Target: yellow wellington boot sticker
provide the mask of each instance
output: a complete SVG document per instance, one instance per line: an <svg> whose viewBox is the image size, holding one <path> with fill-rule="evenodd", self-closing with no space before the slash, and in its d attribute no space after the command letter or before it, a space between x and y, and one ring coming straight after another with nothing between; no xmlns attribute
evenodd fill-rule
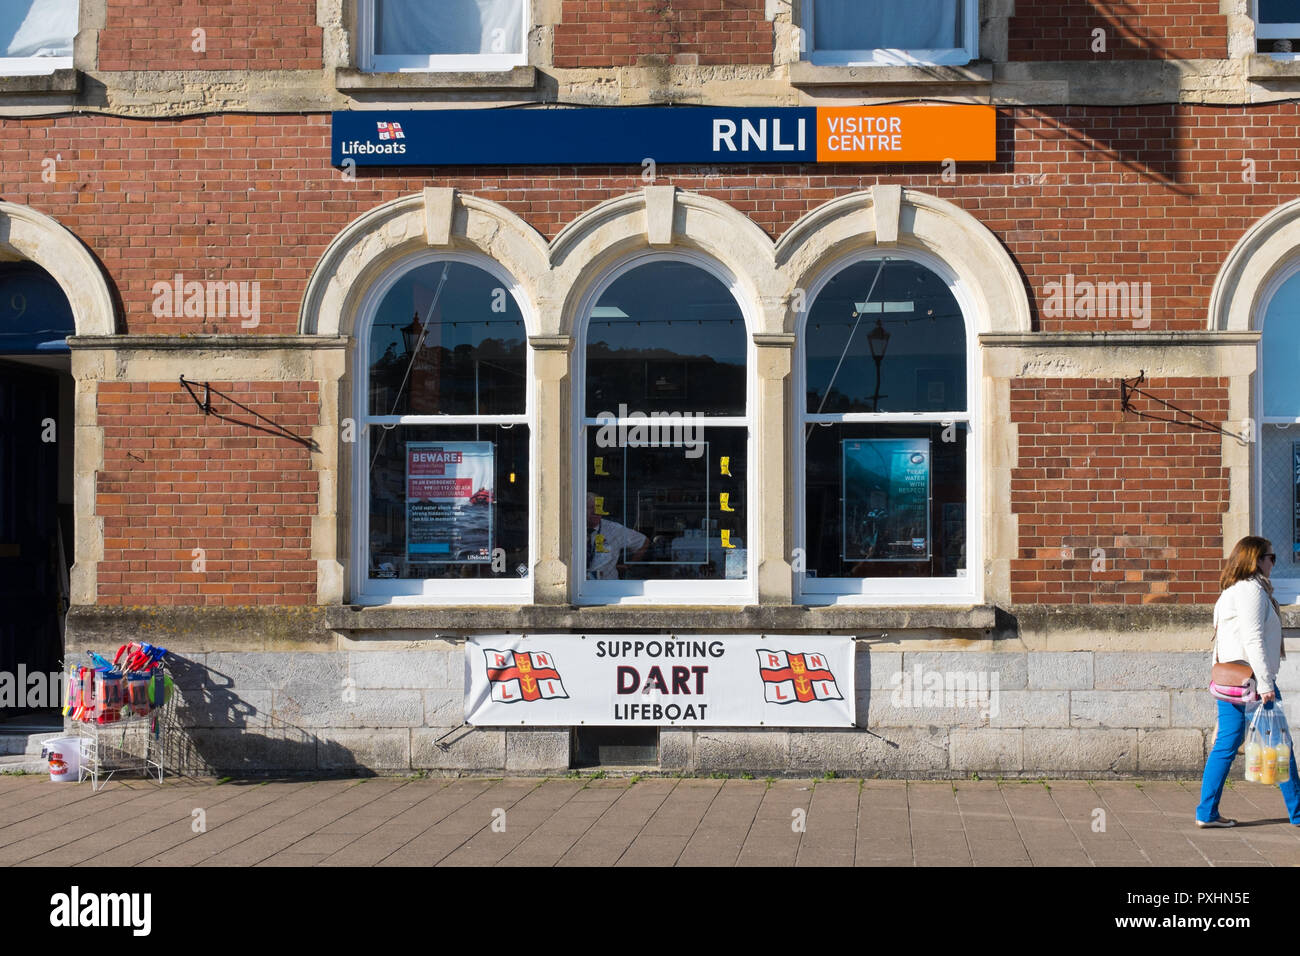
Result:
<svg viewBox="0 0 1300 956"><path fill-rule="evenodd" d="M599 533L595 535L595 551L598 553L607 553L607 549L605 546L605 536Z"/></svg>
<svg viewBox="0 0 1300 956"><path fill-rule="evenodd" d="M720 474L726 476L731 476L730 467L730 456L720 456Z"/></svg>
<svg viewBox="0 0 1300 956"><path fill-rule="evenodd" d="M594 469L594 474L598 476L606 477L610 474L604 468L604 457L596 457L593 459Z"/></svg>
<svg viewBox="0 0 1300 956"><path fill-rule="evenodd" d="M729 505L729 493L725 492L720 492L720 509L724 512L734 512L735 509Z"/></svg>
<svg viewBox="0 0 1300 956"><path fill-rule="evenodd" d="M608 516L609 512L604 509L604 500L603 496L594 496L594 503L595 513L600 516Z"/></svg>
<svg viewBox="0 0 1300 956"><path fill-rule="evenodd" d="M724 529L720 531L721 537L721 544L723 548L730 549L737 547L730 540L730 530Z"/></svg>

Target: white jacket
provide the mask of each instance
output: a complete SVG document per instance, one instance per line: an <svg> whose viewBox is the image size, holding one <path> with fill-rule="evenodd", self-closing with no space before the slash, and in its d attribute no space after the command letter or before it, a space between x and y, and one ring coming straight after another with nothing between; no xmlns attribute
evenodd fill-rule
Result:
<svg viewBox="0 0 1300 956"><path fill-rule="evenodd" d="M1252 578L1239 581L1223 591L1214 608L1213 616L1216 632L1217 662L1248 661L1254 671L1258 694L1275 692L1274 682L1278 673L1282 649L1282 631L1280 619L1262 584Z"/></svg>

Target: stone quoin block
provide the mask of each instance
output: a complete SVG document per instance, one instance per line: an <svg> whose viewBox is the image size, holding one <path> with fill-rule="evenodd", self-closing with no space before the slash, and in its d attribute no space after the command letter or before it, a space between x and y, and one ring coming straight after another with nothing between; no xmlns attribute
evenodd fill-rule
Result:
<svg viewBox="0 0 1300 956"><path fill-rule="evenodd" d="M274 692L273 718L296 726L326 728L374 728L419 727L424 724L424 706L423 693L415 690L354 690L346 699L342 690L289 689Z"/></svg>
<svg viewBox="0 0 1300 956"><path fill-rule="evenodd" d="M980 731L957 728L950 731L949 740L950 768L956 771L1019 771L1024 769L1023 730L984 730Z"/></svg>
<svg viewBox="0 0 1300 956"><path fill-rule="evenodd" d="M921 728L886 728L874 733L856 729L834 730L791 730L790 735L790 770L814 772L825 770L871 776L886 776L911 772L944 770L948 767L948 748L949 730L941 727Z"/></svg>
<svg viewBox="0 0 1300 956"><path fill-rule="evenodd" d="M1013 690L1000 692L996 697L996 714L990 717L989 726L996 728L1065 728L1070 726L1070 692L1065 690L1034 690L1024 691Z"/></svg>
<svg viewBox="0 0 1300 956"><path fill-rule="evenodd" d="M418 689L448 687L447 653L440 650L410 650L406 651L353 651L348 653L349 674L358 688L389 689L401 688Z"/></svg>
<svg viewBox="0 0 1300 956"><path fill-rule="evenodd" d="M1027 653L1028 685L1030 689L1047 689L1086 690L1093 688L1093 652L1039 652Z"/></svg>
<svg viewBox="0 0 1300 956"><path fill-rule="evenodd" d="M1154 728L1169 727L1171 708L1168 692L1148 691L1075 691L1070 693L1070 722L1073 727Z"/></svg>
<svg viewBox="0 0 1300 956"><path fill-rule="evenodd" d="M323 733L317 738L319 767L324 770L404 770L410 768L410 731L333 730Z"/></svg>
<svg viewBox="0 0 1300 956"><path fill-rule="evenodd" d="M752 731L698 731L696 738L697 765L700 770L777 770L787 766L790 758L790 735L786 732L757 729Z"/></svg>
<svg viewBox="0 0 1300 956"><path fill-rule="evenodd" d="M1094 658L1095 690L1144 690L1181 689L1207 686L1210 666L1209 654L1200 652L1097 652Z"/></svg>
<svg viewBox="0 0 1300 956"><path fill-rule="evenodd" d="M1024 733L1025 767L1046 774L1058 772L1133 773L1137 768L1137 730L1089 729L1026 729Z"/></svg>
<svg viewBox="0 0 1300 956"><path fill-rule="evenodd" d="M506 731L496 729L450 728L424 728L411 730L411 768L416 769L478 771L504 770L506 758Z"/></svg>
<svg viewBox="0 0 1300 956"><path fill-rule="evenodd" d="M1186 729L1170 729L1166 730L1139 730L1138 735L1138 772L1182 771L1199 776L1203 770L1206 757L1206 737L1200 730Z"/></svg>
<svg viewBox="0 0 1300 956"><path fill-rule="evenodd" d="M554 730L506 730L505 769L509 772L533 772L567 770L570 765L570 731L566 728Z"/></svg>

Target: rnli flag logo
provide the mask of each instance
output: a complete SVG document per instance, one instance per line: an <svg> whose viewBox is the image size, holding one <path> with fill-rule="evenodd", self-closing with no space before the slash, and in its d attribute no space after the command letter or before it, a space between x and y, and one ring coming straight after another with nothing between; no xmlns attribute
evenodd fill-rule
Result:
<svg viewBox="0 0 1300 956"><path fill-rule="evenodd" d="M557 698L569 698L549 651L522 652L485 649L488 679L493 701L501 703Z"/></svg>
<svg viewBox="0 0 1300 956"><path fill-rule="evenodd" d="M378 134L379 140L389 140L404 139L404 135L400 123L392 122L377 122Z"/></svg>
<svg viewBox="0 0 1300 956"><path fill-rule="evenodd" d="M764 684L765 698L768 703L784 704L822 700L843 700L825 656L817 653L791 653L786 651L758 649L760 674Z"/></svg>

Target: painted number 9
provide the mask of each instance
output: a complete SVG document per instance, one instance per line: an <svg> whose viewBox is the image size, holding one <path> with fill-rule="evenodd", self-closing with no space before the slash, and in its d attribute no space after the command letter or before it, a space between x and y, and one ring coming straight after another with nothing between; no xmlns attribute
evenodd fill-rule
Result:
<svg viewBox="0 0 1300 956"><path fill-rule="evenodd" d="M20 293L16 293L11 296L10 303L10 307L14 314L14 318L18 318L25 314L27 306L26 296Z"/></svg>

